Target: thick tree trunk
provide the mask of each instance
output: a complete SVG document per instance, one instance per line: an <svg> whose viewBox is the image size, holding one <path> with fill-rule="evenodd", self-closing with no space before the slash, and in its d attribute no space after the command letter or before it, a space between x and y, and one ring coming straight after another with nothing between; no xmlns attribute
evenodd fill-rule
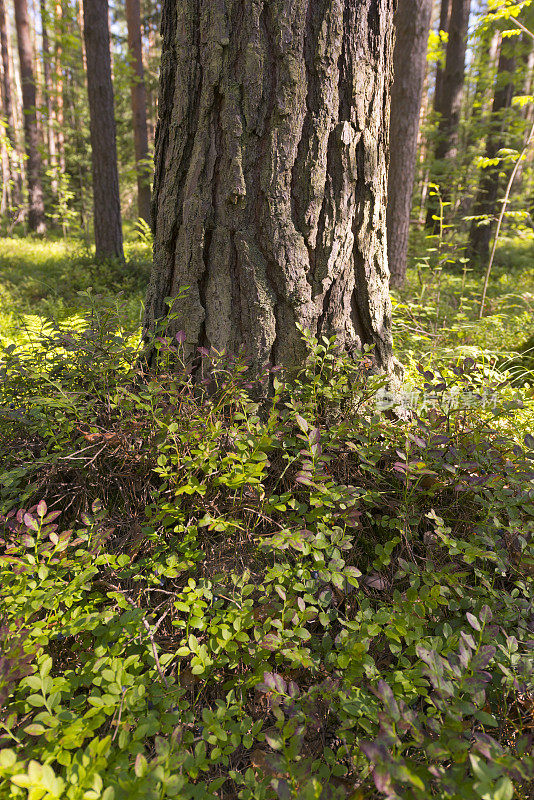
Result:
<svg viewBox="0 0 534 800"><path fill-rule="evenodd" d="M95 241L96 249L96 258L101 259L114 257L123 258L123 246L117 160L113 89L111 78L110 43L108 20L108 0L84 0L84 33L86 49L92 159Z"/></svg>
<svg viewBox="0 0 534 800"><path fill-rule="evenodd" d="M6 126L6 133L11 149L8 160L9 173L11 178L11 201L13 206L20 206L22 202L22 185L15 132L15 124L13 108L12 91L11 87L12 83L11 67L9 53L7 19L5 5L5 0L0 0L0 53L2 64L2 108Z"/></svg>
<svg viewBox="0 0 534 800"><path fill-rule="evenodd" d="M422 94L426 68L426 56L432 6L431 0L400 0L395 16L396 40L394 55L394 80L391 100L390 161L388 185L387 227L388 239L388 257L392 286L401 286L405 278L407 262L408 241L416 160Z"/></svg>
<svg viewBox="0 0 534 800"><path fill-rule="evenodd" d="M472 221L469 234L468 253L473 260L480 262L488 259L490 243L495 222L498 215L497 202L501 185L499 178L502 167L501 163L486 167L483 171L472 213L473 217L485 217L485 219ZM505 112L511 105L514 93L514 75L516 64L514 49L515 40L502 40L500 51L492 111L492 126L487 139L485 155L486 159L494 159L499 151L505 146L504 137L506 129Z"/></svg>
<svg viewBox="0 0 534 800"><path fill-rule="evenodd" d="M44 234L46 229L43 192L41 178L42 165L38 147L39 143L36 116L36 91L33 67L33 50L30 33L27 0L15 0L15 14L21 77L22 95L24 118L24 127L27 157L27 177L29 196L29 207L28 220L30 229L39 234Z"/></svg>
<svg viewBox="0 0 534 800"><path fill-rule="evenodd" d="M155 236L154 265L146 303L146 325L149 331L166 312L165 297L174 296L172 330L184 329L188 356L200 345L235 353L243 348L255 371L270 363L291 366L301 363L304 353L299 324L315 334L337 334L339 343L349 349L374 344L373 358L381 369L393 368L386 242L387 152L393 47L393 0L234 0L229 4L210 0L165 0L162 21L163 44L153 210ZM182 287L189 287L185 296L176 298Z"/></svg>
<svg viewBox="0 0 534 800"><path fill-rule="evenodd" d="M437 104L434 108L439 116L437 139L435 151L435 164L432 174L432 182L440 185L442 199L447 200L451 189L447 184L451 165L455 161L457 154L460 116L464 83L468 27L471 0L452 0L450 14L445 66L442 76L442 82ZM434 219L438 209L435 198L430 198L426 224L436 232L438 224Z"/></svg>
<svg viewBox="0 0 534 800"><path fill-rule="evenodd" d="M141 22L140 13L140 0L126 0L126 10L128 33L128 42L131 65L133 73L131 87L131 98L134 132L134 144L136 163L138 198L138 214L150 225L150 216L151 194L150 184L152 169L147 165L148 157L148 145L146 92L144 80L144 70L142 56Z"/></svg>

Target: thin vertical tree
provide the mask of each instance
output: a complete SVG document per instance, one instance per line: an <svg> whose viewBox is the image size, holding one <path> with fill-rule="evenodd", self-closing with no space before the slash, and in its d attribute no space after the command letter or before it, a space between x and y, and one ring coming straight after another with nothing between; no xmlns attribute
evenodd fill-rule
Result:
<svg viewBox="0 0 534 800"><path fill-rule="evenodd" d="M442 102L443 74L443 65L441 57L437 63L436 67L435 84L434 88L433 107L434 111L438 112L441 106ZM445 39L448 35L451 10L452 0L441 0L440 9L439 30L440 38Z"/></svg>
<svg viewBox="0 0 534 800"><path fill-rule="evenodd" d="M36 88L33 67L33 47L31 39L27 0L15 0L15 16L20 67L24 122L24 128L27 158L27 176L29 199L28 224L31 230L41 235L46 232L46 227L42 180L42 165L39 150L39 141L36 114Z"/></svg>
<svg viewBox="0 0 534 800"><path fill-rule="evenodd" d="M58 161L61 174L65 173L66 166L65 155L64 112L64 90L63 67L63 38L65 31L65 27L62 0L58 0L55 4L55 18L56 34L54 63L55 63L56 94L55 98L57 127L57 139Z"/></svg>
<svg viewBox="0 0 534 800"><path fill-rule="evenodd" d="M434 164L431 175L431 182L440 185L442 200L447 200L450 194L450 187L448 183L448 173L457 156L460 118L465 75L465 65L470 7L471 0L452 0L449 21L445 64L441 80L442 82L437 104L435 108L438 118L437 140L434 156ZM426 224L435 231L438 227L435 218L437 210L436 198L431 197L429 201Z"/></svg>
<svg viewBox="0 0 534 800"><path fill-rule="evenodd" d="M9 169L11 189L11 201L14 206L20 206L22 202L22 185L19 164L17 142L16 140L12 93L12 80L8 41L8 30L5 0L0 0L0 54L2 66L2 110L5 123L6 134L10 147Z"/></svg>
<svg viewBox="0 0 534 800"><path fill-rule="evenodd" d="M51 185L53 194L58 195L56 140L54 124L53 102L52 71L50 44L48 30L48 12L46 0L40 0L43 69L46 112L47 146L48 156L48 165L51 175Z"/></svg>
<svg viewBox="0 0 534 800"><path fill-rule="evenodd" d="M150 183L152 170L148 165L147 106L142 49L140 0L126 0L126 11L130 64L132 72L131 89L131 100L133 121L138 199L138 215L150 225L151 216L150 211L151 196Z"/></svg>
<svg viewBox="0 0 534 800"><path fill-rule="evenodd" d="M502 165L497 153L505 146L506 124L506 112L511 106L514 93L514 76L516 65L516 39L503 39L501 43L491 116L490 129L486 142L485 155L487 166L483 169L480 183L473 208L473 218L469 234L468 253L473 260L480 262L488 259L490 243L496 219L497 203L501 184L500 177Z"/></svg>
<svg viewBox="0 0 534 800"><path fill-rule="evenodd" d="M395 14L396 40L394 55L394 78L391 100L390 145L390 161L388 183L387 230L388 240L388 255L391 285L400 286L404 282L407 263L408 240L417 149L422 94L426 68L426 55L432 7L432 0L400 0Z"/></svg>
<svg viewBox="0 0 534 800"><path fill-rule="evenodd" d="M84 20L84 34L86 50L93 183L94 230L95 236L96 256L99 260L112 257L124 259L117 159L116 134L113 88L111 77L110 40L108 17L108 0L83 0Z"/></svg>

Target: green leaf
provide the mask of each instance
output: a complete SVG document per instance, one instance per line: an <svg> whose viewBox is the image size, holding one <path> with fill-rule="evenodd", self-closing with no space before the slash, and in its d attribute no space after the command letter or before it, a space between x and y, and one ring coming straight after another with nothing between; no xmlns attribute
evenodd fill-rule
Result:
<svg viewBox="0 0 534 800"><path fill-rule="evenodd" d="M484 725L498 728L499 724L492 715L484 711L478 711L474 716Z"/></svg>
<svg viewBox="0 0 534 800"><path fill-rule="evenodd" d="M135 775L140 778L144 777L147 773L148 769L148 765L146 757L141 753L139 753L136 758L134 769L135 771Z"/></svg>
<svg viewBox="0 0 534 800"><path fill-rule="evenodd" d="M37 736L43 734L47 730L44 726L38 723L32 723L24 728L25 733L33 736Z"/></svg>
<svg viewBox="0 0 534 800"><path fill-rule="evenodd" d="M272 730L265 733L265 739L271 748L275 750L280 750L283 746L283 742L280 731L276 730Z"/></svg>
<svg viewBox="0 0 534 800"><path fill-rule="evenodd" d="M295 418L297 423L299 427L303 433L307 433L309 427L308 423L305 418L300 415L301 414L296 414Z"/></svg>
<svg viewBox="0 0 534 800"><path fill-rule="evenodd" d="M482 800L512 800L514 793L514 788L511 780L506 776L502 776L495 785L482 795Z"/></svg>

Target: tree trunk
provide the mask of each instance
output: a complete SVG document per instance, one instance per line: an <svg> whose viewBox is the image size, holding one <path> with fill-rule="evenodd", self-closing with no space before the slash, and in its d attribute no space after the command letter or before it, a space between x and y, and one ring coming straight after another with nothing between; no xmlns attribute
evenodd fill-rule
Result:
<svg viewBox="0 0 534 800"><path fill-rule="evenodd" d="M451 7L445 65L440 93L435 109L439 117L434 169L432 171L432 183L439 184L442 198L447 201L451 187L447 185L451 169L457 155L459 127L464 81L468 26L471 0L452 0ZM437 213L436 199L431 197L427 215L427 226L436 231L440 225L434 219Z"/></svg>
<svg viewBox="0 0 534 800"><path fill-rule="evenodd" d="M434 92L433 107L436 113L442 104L443 74L443 69L441 60L437 62ZM452 0L441 0L440 10L439 33L448 34L451 11Z"/></svg>
<svg viewBox="0 0 534 800"><path fill-rule="evenodd" d="M81 42L82 60L84 73L86 74L87 70L87 64L85 44L84 34L83 13L83 0L78 0L76 7L76 12L78 25L81 37Z"/></svg>
<svg viewBox="0 0 534 800"><path fill-rule="evenodd" d="M44 76L47 123L47 138L49 165L51 172L51 186L53 194L57 197L58 191L56 142L54 124L52 79L51 74L51 57L48 33L48 15L46 5L46 0L40 0L41 23L42 39L43 72Z"/></svg>
<svg viewBox="0 0 534 800"><path fill-rule="evenodd" d="M422 94L426 68L426 56L432 6L431 0L399 0L395 18L397 34L394 55L394 78L391 101L390 158L388 185L387 227L388 237L388 256L392 286L401 286L405 278L407 262L408 241L416 160Z"/></svg>
<svg viewBox="0 0 534 800"><path fill-rule="evenodd" d="M473 217L485 217L485 219L472 221L469 234L468 253L473 260L480 262L488 259L490 242L495 221L494 217L501 184L499 178L502 168L502 163L486 167L483 171L472 213ZM506 129L505 112L511 105L514 92L514 73L516 66L514 50L515 40L503 40L501 44L492 109L492 128L487 139L485 155L486 159L494 159L505 144L503 137Z"/></svg>
<svg viewBox="0 0 534 800"><path fill-rule="evenodd" d="M63 14L63 6L61 0L58 0L55 4L55 21L56 29L55 58L56 94L55 99L57 126L57 146L59 167L61 174L64 174L66 169L65 152L64 118L64 90L63 67L63 50L62 41L65 34Z"/></svg>
<svg viewBox="0 0 534 800"><path fill-rule="evenodd" d="M302 363L304 351L299 325L316 334L337 335L340 344L350 350L374 344L373 357L378 367L389 371L393 365L386 240L387 153L393 48L393 0L237 0L226 4L209 0L168 0L163 4L162 23L163 41L153 209L155 237L154 264L146 302L146 327L150 330L166 314L165 297L173 296L176 316L169 329L186 331L186 355L193 356L198 345L232 353L243 350L255 372L269 363L291 367ZM185 297L177 297L182 287L189 287Z"/></svg>
<svg viewBox="0 0 534 800"><path fill-rule="evenodd" d="M22 202L22 186L18 160L18 151L15 133L15 126L12 95L12 80L8 41L8 33L5 0L0 0L0 52L2 63L2 107L6 125L6 133L11 149L9 161L9 171L12 182L11 200L13 206L20 206Z"/></svg>
<svg viewBox="0 0 534 800"><path fill-rule="evenodd" d="M135 151L138 197L138 212L140 217L150 224L150 211L151 197L150 182L152 170L148 165L148 142L146 96L142 55L140 0L126 0L126 10L128 33L128 42L132 71L131 98L134 132L134 147Z"/></svg>
<svg viewBox="0 0 534 800"><path fill-rule="evenodd" d="M39 234L44 234L46 229L43 194L41 179L42 166L38 146L38 133L36 119L36 89L32 63L33 55L33 49L30 34L27 0L15 0L15 11L21 78L22 94L24 117L24 127L27 157L27 177L29 196L29 207L28 220L30 229Z"/></svg>
<svg viewBox="0 0 534 800"><path fill-rule="evenodd" d="M84 0L84 32L86 49L88 90L92 158L95 245L97 260L114 257L123 258L122 232L117 159L113 90L111 78L110 43L108 20L108 0Z"/></svg>

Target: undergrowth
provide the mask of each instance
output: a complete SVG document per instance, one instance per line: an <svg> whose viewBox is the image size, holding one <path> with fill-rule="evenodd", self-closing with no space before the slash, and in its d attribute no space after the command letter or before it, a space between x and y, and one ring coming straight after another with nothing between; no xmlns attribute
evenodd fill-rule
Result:
<svg viewBox="0 0 534 800"><path fill-rule="evenodd" d="M532 726L532 575L534 568L534 438L527 434L521 445L508 434L521 404L490 384L484 367L464 358L438 372L419 367L419 387L429 401L420 403L407 421L387 412L383 381L372 374L366 354L354 362L336 350L335 341L307 339L309 358L304 370L291 381L276 371L267 376L272 392L263 402L243 363L200 350L193 376L181 363L181 339L157 338L161 367L147 375L117 307L100 304L74 330L51 324L34 343L8 346L2 357L2 520L0 575L2 657L0 661L0 798L255 798L452 798L493 800L530 797L533 789Z"/></svg>
<svg viewBox="0 0 534 800"><path fill-rule="evenodd" d="M1 318L0 393L0 798L95 800L162 798L295 798L525 800L534 795L533 714L534 445L529 365L511 352L532 335L529 246L515 267L506 242L490 288L488 316L476 322L476 277L457 268L439 275L425 263L411 273L407 289L395 299L397 353L407 368L403 395L391 398L365 353L355 362L336 350L335 341L307 339L308 363L295 379L274 371L265 376L270 394L248 377L246 363L201 350L191 372L181 362L183 336L157 339L159 371L145 372L139 350L139 305L148 265L148 246L131 244L124 282L119 265L95 266L88 254L65 245L11 239L1 258L4 307ZM399 400L405 407L399 418L390 407Z"/></svg>

